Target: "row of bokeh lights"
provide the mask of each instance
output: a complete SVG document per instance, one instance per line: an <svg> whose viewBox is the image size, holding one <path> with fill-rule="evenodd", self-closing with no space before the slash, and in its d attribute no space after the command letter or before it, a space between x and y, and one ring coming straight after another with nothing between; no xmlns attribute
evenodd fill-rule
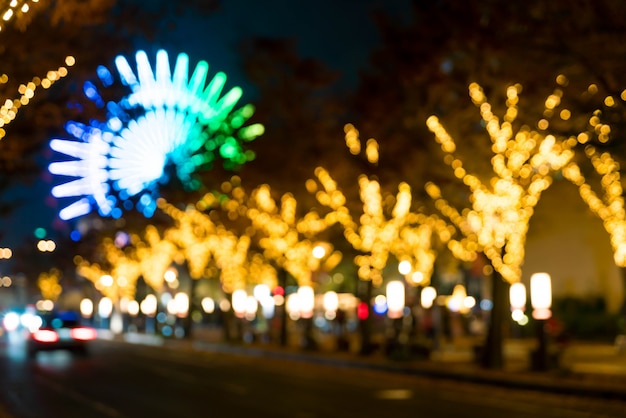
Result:
<svg viewBox="0 0 626 418"><path fill-rule="evenodd" d="M28 0L20 0L22 1L15 0L11 0L5 9L0 9L0 13L2 14L2 18L0 21L0 30L2 30L4 26L4 22L8 22L12 19L19 13L25 14L29 12L31 8ZM38 3L40 0L30 0L30 3Z"/></svg>

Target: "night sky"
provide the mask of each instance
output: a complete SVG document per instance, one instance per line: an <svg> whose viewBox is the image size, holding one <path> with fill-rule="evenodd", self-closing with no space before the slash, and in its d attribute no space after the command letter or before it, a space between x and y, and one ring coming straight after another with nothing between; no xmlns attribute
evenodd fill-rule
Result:
<svg viewBox="0 0 626 418"><path fill-rule="evenodd" d="M239 67L239 58L235 52L238 40L256 36L266 36L295 39L301 56L322 59L329 67L342 71L342 84L350 88L356 84L358 70L367 66L368 52L379 43L379 38L371 15L373 11L382 9L400 19L410 15L410 0L319 0L312 2L295 2L288 0L268 0L261 2L254 0L228 0L222 2L222 10L207 18L188 16L171 35L171 39L162 39L156 47L167 47L170 42L174 45L185 45L187 49L183 51L170 51L170 56L180 52L189 52L192 66L201 58L210 63L210 73L225 71L228 77L228 86L239 85L252 92L255 87L249 85ZM10 191L8 195L25 201L22 207L0 221L5 234L0 243L0 247L15 247L32 235L35 228L44 227L54 236L55 229L66 235L69 231L51 207L50 182L40 180L32 186L21 186ZM4 141L11 141L10 125ZM148 50L155 45L137 45ZM48 164L42 160L43 167Z"/></svg>

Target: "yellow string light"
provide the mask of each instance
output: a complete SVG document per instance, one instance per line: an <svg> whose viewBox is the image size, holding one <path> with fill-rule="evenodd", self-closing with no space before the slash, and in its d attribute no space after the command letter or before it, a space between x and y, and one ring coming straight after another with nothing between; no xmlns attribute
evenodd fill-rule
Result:
<svg viewBox="0 0 626 418"><path fill-rule="evenodd" d="M276 270L261 257L250 250L254 230L250 229L238 236L230 230L214 221L211 216L200 212L196 207L188 206L184 211L177 208L161 199L158 206L175 221L175 226L166 231L167 239L181 249L190 270L190 275L197 278L207 275L213 275L218 270L224 291L230 293L238 289L245 289L248 284L264 283L273 288L277 282ZM231 220L235 219L234 214L240 214L240 201L236 199L224 199L220 202L216 197L204 196L198 206L208 209L223 209ZM226 188L240 199L244 197L243 190L239 186ZM213 262L215 268L210 268Z"/></svg>
<svg viewBox="0 0 626 418"><path fill-rule="evenodd" d="M37 284L43 299L50 300L56 302L58 298L62 292L62 287L60 283L61 273L58 269L53 268L48 272L42 272L38 277Z"/></svg>
<svg viewBox="0 0 626 418"><path fill-rule="evenodd" d="M430 236L434 233L440 233L440 238L446 240L450 238L449 231L434 217L429 217L411 212L412 196L410 185L403 183L399 183L397 195L383 195L379 182L370 176L363 174L358 177L359 193L362 206L362 213L354 216L346 204L346 197L338 187L336 182L325 168L317 167L314 172L317 181L307 182L307 190L315 196L318 202L330 210L325 219L330 223L337 223L342 226L345 238L352 247L362 253L354 258L359 279L369 281L375 286L380 286L383 281L382 272L392 254L399 259L412 260L413 270L422 273L423 283L427 283L431 277L435 257L431 245ZM343 128L346 134L346 145L352 154L357 155L362 151L358 137L358 131L350 123ZM378 143L374 138L366 141L365 156L369 163L378 164Z"/></svg>
<svg viewBox="0 0 626 418"><path fill-rule="evenodd" d="M72 55L65 58L65 65L53 70L48 71L45 77L34 76L28 84L22 84L17 88L19 96L12 99L8 98L4 100L4 104L0 108L0 141L6 136L5 127L15 119L20 108L29 104L33 98L38 87L45 89L49 88L56 82L68 75L68 67L75 65L75 59ZM32 4L39 3L39 0L12 0L2 8L0 8L0 31L4 28L5 24L22 15L24 15L32 9ZM6 84L9 80L9 76L4 74L0 76L0 84Z"/></svg>
<svg viewBox="0 0 626 418"><path fill-rule="evenodd" d="M595 192L585 178L577 164L573 162L567 165L563 170L563 176L578 187L580 196L594 214L600 218L606 231L609 233L611 245L614 253L614 261L618 267L626 267L626 212L624 206L624 202L619 163L613 159L609 152L600 153L593 145L587 145L584 152L591 162L595 171L600 177L600 185L602 192L602 196Z"/></svg>
<svg viewBox="0 0 626 418"><path fill-rule="evenodd" d="M29 104L31 99L33 98L38 87L45 89L49 88L56 82L67 75L68 71L67 67L63 66L56 70L48 71L44 78L36 77L26 84L21 84L18 88L19 97L14 99L5 99L4 103L0 108L0 140L2 140L6 134L4 127L9 124L15 119L20 108ZM72 66L75 62L75 58L69 55L65 60L66 66ZM0 76L0 84L5 84L9 81L9 77L5 74Z"/></svg>
<svg viewBox="0 0 626 418"><path fill-rule="evenodd" d="M39 3L39 0L12 0L2 8L0 8L0 31L4 28L5 24L9 22L18 16L27 14L31 9L31 3Z"/></svg>
<svg viewBox="0 0 626 418"><path fill-rule="evenodd" d="M462 160L454 156L457 145L436 116L428 117L427 124L445 154L444 162L451 166L456 177L469 187L471 208L461 213L442 197L439 188L431 182L426 185L426 191L435 202L436 208L455 225L465 238L460 241L451 240L448 245L456 256L466 257L477 251L483 251L504 279L512 283L521 281L521 269L524 259L524 246L530 218L542 192L550 186L553 172L557 171L569 164L574 154L571 149L577 142L576 138L559 138L544 132L549 126L547 119L542 119L537 123L538 130L523 127L515 131L513 123L518 113L518 96L521 86L512 86L507 89L507 110L502 122L493 112L480 85L473 83L469 86L469 93L473 103L477 106L491 141L494 155L491 161L494 177L486 184L465 169ZM549 114L560 105L562 93L557 89L546 99L544 115Z"/></svg>

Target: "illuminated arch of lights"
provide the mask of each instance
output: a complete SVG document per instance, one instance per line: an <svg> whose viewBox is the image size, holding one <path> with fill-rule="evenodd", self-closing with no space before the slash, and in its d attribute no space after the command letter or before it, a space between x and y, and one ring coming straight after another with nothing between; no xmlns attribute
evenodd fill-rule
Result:
<svg viewBox="0 0 626 418"><path fill-rule="evenodd" d="M66 130L72 139L51 139L50 148L74 159L50 163L49 170L52 174L75 178L52 188L52 195L57 198L76 198L58 213L61 219L68 220L87 214L95 208L101 216L119 218L124 210L135 208L148 218L156 211L159 185L168 184L175 174L185 188L192 191L200 186L200 182L193 174L202 169L209 169L217 157L221 158L226 169L235 169L254 158L254 152L244 149L243 144L254 139L265 131L261 124L244 125L255 110L250 104L234 109L242 95L242 89L237 86L222 94L227 75L219 71L207 84L208 64L200 60L189 78L189 56L184 53L179 53L172 73L166 50L159 50L156 55L154 70L145 51L136 52L136 72L124 56L119 56L114 60L120 82L131 91L119 101L105 101L103 93L115 83L114 73L104 66L97 67L97 82L86 81L83 89L86 97L96 105L106 110L106 121L93 120L88 124L72 121L66 122Z"/></svg>

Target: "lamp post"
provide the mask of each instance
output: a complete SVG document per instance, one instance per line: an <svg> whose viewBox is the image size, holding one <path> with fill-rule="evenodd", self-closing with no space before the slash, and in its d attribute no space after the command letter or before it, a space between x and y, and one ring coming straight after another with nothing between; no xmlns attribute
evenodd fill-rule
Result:
<svg viewBox="0 0 626 418"><path fill-rule="evenodd" d="M87 323L91 324L92 320L92 316L94 311L94 307L93 302L91 299L87 298L83 298L80 303L80 311L82 316L87 322Z"/></svg>
<svg viewBox="0 0 626 418"><path fill-rule="evenodd" d="M537 371L544 371L549 368L548 347L547 335L545 330L546 322L552 315L550 310L552 301L551 280L550 275L546 273L536 273L531 276L530 282L531 298L531 302L533 309L532 315L536 322L536 331L538 342L537 348L532 354L532 368Z"/></svg>
<svg viewBox="0 0 626 418"><path fill-rule="evenodd" d="M323 299L324 317L330 322L332 333L336 336L335 347L340 350L345 346L343 331L343 324L344 320L343 315L339 310L339 299L338 294L334 291L328 291L324 293Z"/></svg>
<svg viewBox="0 0 626 418"><path fill-rule="evenodd" d="M136 318L140 311L140 306L138 301L134 300L130 300L128 303L127 310L129 317L129 321L128 332L136 332L138 331L136 323Z"/></svg>
<svg viewBox="0 0 626 418"><path fill-rule="evenodd" d="M386 289L386 293L388 308L388 317L394 319L402 318L405 305L405 293L404 284L400 281L390 281L387 285Z"/></svg>
<svg viewBox="0 0 626 418"><path fill-rule="evenodd" d="M397 280L389 282L386 287L387 311L388 317L392 319L393 337L390 348L388 346L388 354L390 354L397 349L400 342L400 336L402 329L402 323L404 314L405 302L405 291L404 282Z"/></svg>
<svg viewBox="0 0 626 418"><path fill-rule="evenodd" d="M313 335L313 322L315 298L313 288L310 286L300 286L297 290L300 313L300 317L304 322L304 349L315 349L316 347Z"/></svg>
<svg viewBox="0 0 626 418"><path fill-rule="evenodd" d="M440 341L441 331L441 313L437 301L437 290L432 286L426 286L422 291L420 295L420 303L423 311L429 315L429 319L426 323L430 325L426 330L426 335L432 339L432 349L438 350L441 345Z"/></svg>
<svg viewBox="0 0 626 418"><path fill-rule="evenodd" d="M328 250L329 244L321 242L315 245L311 250L311 255L316 261L311 265L311 286L304 285L299 287L298 292L298 301L300 308L300 317L304 323L304 339L303 344L305 349L316 349L317 345L313 335L315 296L314 288L312 286L319 282L320 263L328 254Z"/></svg>
<svg viewBox="0 0 626 418"><path fill-rule="evenodd" d="M110 329L110 319L113 309L113 303L110 298L105 296L101 298L98 304L98 312L102 329L103 328Z"/></svg>
<svg viewBox="0 0 626 418"><path fill-rule="evenodd" d="M518 283L513 283L509 289L509 296L511 308L511 317L517 324L521 325L525 325L527 318L525 314L526 304L527 299L526 296L526 288L524 284L520 282L516 282Z"/></svg>
<svg viewBox="0 0 626 418"><path fill-rule="evenodd" d="M244 320L246 313L246 304L248 296L246 291L242 289L237 289L232 293L231 297L231 301L232 307L235 317L236 330L237 334L236 338L243 340L244 336Z"/></svg>
<svg viewBox="0 0 626 418"><path fill-rule="evenodd" d="M523 283L518 282L511 285L509 292L509 297L511 306L512 316L514 320L518 321L523 314L525 309L526 303L526 289Z"/></svg>
<svg viewBox="0 0 626 418"><path fill-rule="evenodd" d="M146 333L152 334L156 333L156 327L155 318L158 306L158 302L156 296L152 294L148 294L142 301L139 306L141 312L145 317L146 321L145 325L145 329Z"/></svg>

